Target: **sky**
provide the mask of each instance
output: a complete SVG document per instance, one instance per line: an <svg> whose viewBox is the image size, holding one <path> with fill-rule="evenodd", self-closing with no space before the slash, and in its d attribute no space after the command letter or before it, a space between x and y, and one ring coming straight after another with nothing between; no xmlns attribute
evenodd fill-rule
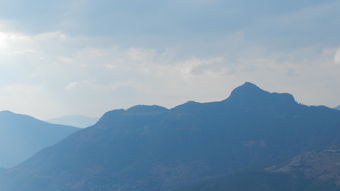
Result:
<svg viewBox="0 0 340 191"><path fill-rule="evenodd" d="M288 92L294 95L298 102L308 105L323 105L334 107L340 104L340 0L288 0L284 1L272 0L241 0L237 1L227 0L87 0L14 0L8 1L0 0L0 110L10 110L14 112L28 114L41 119L47 119L72 114L78 114L97 117L112 109L127 108L137 104L160 105L170 108L190 100L201 102L215 101L225 99L233 89L247 81L254 83L262 88L272 92Z"/></svg>

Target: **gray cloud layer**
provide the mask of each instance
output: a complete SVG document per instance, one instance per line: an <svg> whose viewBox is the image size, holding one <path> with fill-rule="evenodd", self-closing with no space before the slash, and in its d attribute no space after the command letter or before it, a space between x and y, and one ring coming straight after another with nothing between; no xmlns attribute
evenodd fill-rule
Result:
<svg viewBox="0 0 340 191"><path fill-rule="evenodd" d="M85 1L79 0L65 1L29 1L16 0L0 2L0 69L1 73L0 90L0 109L8 109L46 118L67 114L83 114L97 116L109 109L121 107L128 107L134 104L159 104L170 107L188 100L207 101L225 98L230 90L245 81L252 81L272 91L287 91L295 94L300 102L311 104L325 104L331 106L339 104L340 91L337 87L340 82L340 55L338 35L340 31L340 1L333 0L297 1L230 1L226 0L146 1Z"/></svg>

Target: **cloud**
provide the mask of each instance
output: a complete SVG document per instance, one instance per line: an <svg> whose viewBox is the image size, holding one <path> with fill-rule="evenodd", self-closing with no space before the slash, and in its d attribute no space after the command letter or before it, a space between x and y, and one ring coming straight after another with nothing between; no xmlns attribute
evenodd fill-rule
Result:
<svg viewBox="0 0 340 191"><path fill-rule="evenodd" d="M3 50L15 48L16 45L20 44L24 44L30 42L31 40L29 36L18 33L12 32L0 32L0 49Z"/></svg>
<svg viewBox="0 0 340 191"><path fill-rule="evenodd" d="M64 63L72 63L73 59L72 61L72 58L66 57L59 57L57 60Z"/></svg>
<svg viewBox="0 0 340 191"><path fill-rule="evenodd" d="M335 52L334 58L334 62L340 64L340 49L337 49Z"/></svg>
<svg viewBox="0 0 340 191"><path fill-rule="evenodd" d="M254 47L250 46L246 48L238 47L237 55L228 51L210 55L180 55L175 50L137 47L125 47L114 44L99 44L95 37L80 38L52 32L52 33L34 35L20 34L25 37L23 42L8 41L9 45L4 51L35 49L34 53L23 55L11 55L1 56L0 60L6 58L8 64L0 65L1 72L7 70L6 74L12 74L4 78L8 81L2 86L0 106L18 111L48 118L69 113L77 113L97 116L106 111L115 108L125 108L137 104L156 104L171 107L189 100L206 101L223 100L231 90L245 81L251 81L274 91L287 91L297 95L298 100L302 100L306 103L323 103L334 104L335 97L339 92L324 84L330 84L335 86L339 83L340 69L333 65L335 51L331 54L317 48L310 48L296 49L286 52L279 52L261 47ZM307 85L312 84L322 91L314 92L312 97L308 92L315 90ZM26 100L27 96L31 102L9 105L17 100ZM36 105L44 105L34 111L30 109ZM327 91L329 103L323 100L327 95L322 93ZM31 86L20 85L30 82ZM48 107L48 112L41 112ZM21 75L14 75L21 71Z"/></svg>
<svg viewBox="0 0 340 191"><path fill-rule="evenodd" d="M41 114L48 112L52 109L57 113L60 112L64 112L62 107L62 103L60 103L58 99L53 99L55 98L48 93L44 87L34 84L16 83L18 84L12 84L4 85L0 86L0 110L11 110L20 113L28 114L33 115L37 117L45 116Z"/></svg>
<svg viewBox="0 0 340 191"><path fill-rule="evenodd" d="M65 90L69 91L75 89L76 88L81 84L78 82L72 82L68 84L65 88Z"/></svg>
<svg viewBox="0 0 340 191"><path fill-rule="evenodd" d="M152 61L152 60L155 55L155 50L148 50L135 48L131 48L126 51L127 55L131 60L136 61Z"/></svg>
<svg viewBox="0 0 340 191"><path fill-rule="evenodd" d="M179 0L163 3L148 0L132 5L126 2L119 2L101 1L95 3L88 1L66 1L62 0L54 10L49 2L37 5L21 5L25 10L30 6L35 14L24 16L29 12L24 12L10 21L0 21L0 107L48 118L69 114L81 114L97 116L106 111L115 108L124 108L137 104L156 104L171 107L189 100L204 101L212 101L224 99L230 90L246 81L251 81L272 91L284 91L294 93L300 101L309 104L319 104L338 105L340 93L337 87L340 82L340 67L336 63L340 62L337 37L334 31L338 31L338 21L339 15L337 8L340 3L328 0L316 3L291 1L270 2L264 7L256 2L247 1L249 6L244 6L244 1L184 1L178 6ZM0 12L8 18L12 17L1 6ZM37 10L50 12L45 18ZM149 12L145 7L154 7Z"/></svg>

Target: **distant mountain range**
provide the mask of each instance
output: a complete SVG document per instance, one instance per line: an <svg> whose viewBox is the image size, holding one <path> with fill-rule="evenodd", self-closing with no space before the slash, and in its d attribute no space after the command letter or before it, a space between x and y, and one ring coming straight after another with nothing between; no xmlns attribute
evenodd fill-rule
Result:
<svg viewBox="0 0 340 191"><path fill-rule="evenodd" d="M67 115L61 117L55 118L48 120L47 121L51 123L58 124L66 125L83 128L91 126L95 124L98 120L98 118L93 118L85 116L79 115Z"/></svg>
<svg viewBox="0 0 340 191"><path fill-rule="evenodd" d="M61 142L40 152L25 162L0 174L0 191L110 191L114 190L127 191L159 191L190 190L193 185L195 191L218 191L223 189L204 189L212 185L204 181L226 182L228 188L239 188L241 183L244 189L229 189L239 191L252 190L277 191L284 190L294 191L300 188L320 188L324 191L331 191L337 187L334 182L340 178L329 172L332 177L324 182L314 182L312 177L307 176L295 177L283 170L295 165L289 162L295 157L307 152L315 152L331 145L340 144L340 111L322 106L307 106L299 104L295 101L292 95L285 93L271 93L263 90L251 83L246 83L235 89L227 99L221 101L206 103L189 102L171 109L167 109L159 106L136 106L126 110L115 110L108 112L93 126L79 131L68 137ZM270 166L272 170L263 170ZM194 186L199 184L203 187ZM331 179L331 183L326 182Z"/></svg>
<svg viewBox="0 0 340 191"><path fill-rule="evenodd" d="M335 108L335 109L340 110L340 105Z"/></svg>
<svg viewBox="0 0 340 191"><path fill-rule="evenodd" d="M27 159L40 150L45 147L50 146L62 140L62 139L79 129L73 127L60 125L56 125L45 122L26 115L16 114L9 111L0 111L0 151L1 155L0 160L0 167L12 167Z"/></svg>

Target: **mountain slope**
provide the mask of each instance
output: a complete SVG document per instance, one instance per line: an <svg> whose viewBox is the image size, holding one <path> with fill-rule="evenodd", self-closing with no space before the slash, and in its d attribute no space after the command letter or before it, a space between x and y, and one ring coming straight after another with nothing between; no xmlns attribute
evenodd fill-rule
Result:
<svg viewBox="0 0 340 191"><path fill-rule="evenodd" d="M335 109L340 110L340 105L335 108Z"/></svg>
<svg viewBox="0 0 340 191"><path fill-rule="evenodd" d="M340 168L339 164L340 160L340 146L336 145L321 150L310 152L306 152L298 155L284 162L261 171L236 173L232 175L213 178L176 190L177 191L226 191L230 190L245 191L305 191L336 191L340 190Z"/></svg>
<svg viewBox="0 0 340 191"><path fill-rule="evenodd" d="M340 191L340 145L335 145L318 151L310 152L306 152L298 155L294 157L287 162L286 163L271 167L269 170L272 172L288 174L292 176L299 176L303 177L307 179L312 179L317 180L321 182L331 182L338 186Z"/></svg>
<svg viewBox="0 0 340 191"><path fill-rule="evenodd" d="M25 115L16 114L9 111L0 111L0 151L1 155L0 160L0 167L12 167L16 165L25 160L43 148L50 146L58 142L64 138L77 130L77 129L72 127L59 125L55 125L44 122Z"/></svg>
<svg viewBox="0 0 340 191"><path fill-rule="evenodd" d="M65 116L64 116L48 120L47 121L51 123L65 125L77 127L83 128L88 127L95 124L98 120L97 118L93 118L85 116L79 115L67 115Z"/></svg>
<svg viewBox="0 0 340 191"><path fill-rule="evenodd" d="M335 185L329 182L320 182L312 179L308 179L301 177L297 177L282 173L275 173L264 171L256 171L252 172L246 172L238 173L231 175L208 179L195 184L191 186L184 187L174 191L337 191L340 189Z"/></svg>
<svg viewBox="0 0 340 191"><path fill-rule="evenodd" d="M250 83L246 83L233 91L228 99L217 102L205 103L189 102L169 110L158 106L138 106L125 110L115 110L108 112L92 127L79 131L58 144L42 151L21 165L7 171L0 179L0 189L4 191L41 191L45 190L54 191L109 191L114 190L137 191L145 191L172 190L211 177L235 173L241 170L252 168L263 168L285 160L302 152L317 149L332 144L340 143L340 111L335 110L324 107L311 107L298 104L290 94L269 93Z"/></svg>

